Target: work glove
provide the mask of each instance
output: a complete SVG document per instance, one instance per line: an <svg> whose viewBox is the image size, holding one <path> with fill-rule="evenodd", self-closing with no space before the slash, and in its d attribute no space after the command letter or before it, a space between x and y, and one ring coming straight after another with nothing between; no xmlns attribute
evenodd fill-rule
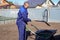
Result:
<svg viewBox="0 0 60 40"><path fill-rule="evenodd" d="M31 22L31 19L28 19L28 22Z"/></svg>

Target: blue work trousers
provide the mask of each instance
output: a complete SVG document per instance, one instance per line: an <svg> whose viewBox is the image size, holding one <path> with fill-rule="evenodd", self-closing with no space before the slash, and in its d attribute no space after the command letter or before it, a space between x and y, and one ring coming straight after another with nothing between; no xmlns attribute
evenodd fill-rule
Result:
<svg viewBox="0 0 60 40"><path fill-rule="evenodd" d="M17 24L19 35L19 40L26 40L26 25L22 20L21 22L17 22Z"/></svg>

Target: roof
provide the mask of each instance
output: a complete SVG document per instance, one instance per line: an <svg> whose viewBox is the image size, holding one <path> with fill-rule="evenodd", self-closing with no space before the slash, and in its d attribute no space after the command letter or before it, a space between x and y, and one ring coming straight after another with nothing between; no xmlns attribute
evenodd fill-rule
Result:
<svg viewBox="0 0 60 40"><path fill-rule="evenodd" d="M55 5L52 1L52 0L49 1L54 5Z"/></svg>
<svg viewBox="0 0 60 40"><path fill-rule="evenodd" d="M41 5L45 3L47 0L28 0L30 7L36 7L37 5ZM53 0L48 0L53 4L51 5L56 5L51 1Z"/></svg>
<svg viewBox="0 0 60 40"><path fill-rule="evenodd" d="M41 5L45 2L47 1L45 0L28 0L30 7L36 7L37 5Z"/></svg>

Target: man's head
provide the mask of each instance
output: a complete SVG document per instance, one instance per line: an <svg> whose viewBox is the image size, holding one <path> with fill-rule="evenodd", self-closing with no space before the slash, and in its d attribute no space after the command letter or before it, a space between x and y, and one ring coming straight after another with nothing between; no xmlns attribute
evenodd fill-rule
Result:
<svg viewBox="0 0 60 40"><path fill-rule="evenodd" d="M28 8L29 7L29 3L27 2L25 2L24 5L25 8Z"/></svg>

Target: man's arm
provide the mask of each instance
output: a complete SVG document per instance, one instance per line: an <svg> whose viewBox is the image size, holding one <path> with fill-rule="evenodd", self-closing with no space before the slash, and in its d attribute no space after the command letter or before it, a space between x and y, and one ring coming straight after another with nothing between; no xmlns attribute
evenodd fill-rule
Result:
<svg viewBox="0 0 60 40"><path fill-rule="evenodd" d="M20 13L22 14L23 19L26 24L27 24L27 22L31 21L28 17L28 15L24 12Z"/></svg>
<svg viewBox="0 0 60 40"><path fill-rule="evenodd" d="M24 11L22 14L21 12L23 19L23 20L27 22L28 17L26 13Z"/></svg>

